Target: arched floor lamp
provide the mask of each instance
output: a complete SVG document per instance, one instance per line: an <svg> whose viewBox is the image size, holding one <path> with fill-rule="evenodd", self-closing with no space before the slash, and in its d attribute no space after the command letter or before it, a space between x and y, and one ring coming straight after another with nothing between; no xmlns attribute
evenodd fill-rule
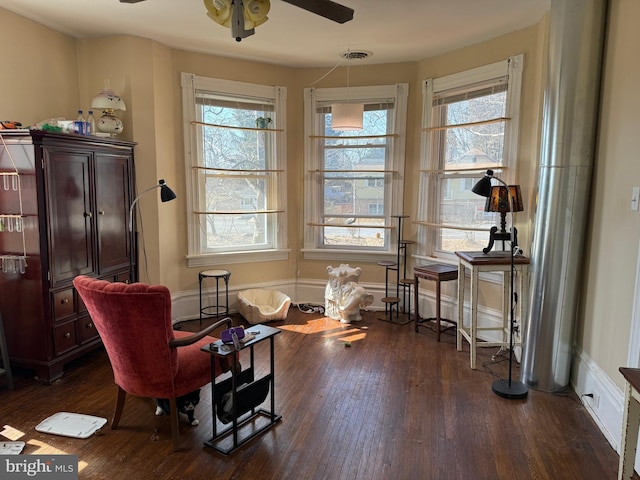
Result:
<svg viewBox="0 0 640 480"><path fill-rule="evenodd" d="M491 184L492 178L504 185L509 201L509 208L512 218L512 225L510 231L510 257L511 261L510 268L510 322L509 345L509 367L507 380L500 379L493 382L492 387L493 392L502 397L510 399L518 399L525 398L528 392L528 388L524 383L512 378L513 358L513 338L515 326L514 309L514 255L519 252L516 240L515 228L513 225L513 212L522 210L522 201L514 199L514 192L519 192L519 186L509 186L502 180L493 176L494 172L491 170L487 170L485 176L476 183L472 189L473 193L486 197L490 200L493 188ZM502 222L504 230L504 214L503 212ZM520 205L519 210L516 205ZM483 250L485 254L489 252Z"/></svg>
<svg viewBox="0 0 640 480"><path fill-rule="evenodd" d="M131 246L130 247L130 274L132 283L137 282L138 280L134 266L134 257L133 259L134 251L133 246L135 242L135 236L133 230L133 214L135 205L142 196L151 191L157 188L160 188L161 201L164 203L175 199L176 195L170 187L166 184L164 179L160 179L157 184L143 191L135 198L130 207L129 212L129 230Z"/></svg>

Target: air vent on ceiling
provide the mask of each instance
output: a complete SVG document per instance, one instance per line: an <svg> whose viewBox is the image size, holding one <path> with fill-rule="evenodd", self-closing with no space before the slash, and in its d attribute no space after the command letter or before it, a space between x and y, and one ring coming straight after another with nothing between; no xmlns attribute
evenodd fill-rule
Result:
<svg viewBox="0 0 640 480"><path fill-rule="evenodd" d="M366 51L352 51L348 50L348 51L343 52L339 55L343 58L349 60L362 60L367 58L373 55L372 52Z"/></svg>

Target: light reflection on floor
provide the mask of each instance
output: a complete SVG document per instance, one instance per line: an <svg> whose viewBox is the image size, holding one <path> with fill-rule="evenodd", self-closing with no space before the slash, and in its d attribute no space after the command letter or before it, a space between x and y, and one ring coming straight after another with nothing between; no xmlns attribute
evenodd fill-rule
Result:
<svg viewBox="0 0 640 480"><path fill-rule="evenodd" d="M22 452L23 454L32 455L65 455L69 453L59 449L47 443L34 439L25 441L25 445L29 445L27 452ZM0 431L0 435L11 441L16 441L22 438L27 434L8 425L4 425ZM81 471L88 466L87 462L78 460L78 471Z"/></svg>
<svg viewBox="0 0 640 480"><path fill-rule="evenodd" d="M284 325L277 327L283 330L309 335L310 334L322 334L323 337L328 339L333 338L342 342L352 342L364 339L366 336L366 326L358 327L353 324L345 324L327 317L323 317L310 320L304 324L298 325Z"/></svg>

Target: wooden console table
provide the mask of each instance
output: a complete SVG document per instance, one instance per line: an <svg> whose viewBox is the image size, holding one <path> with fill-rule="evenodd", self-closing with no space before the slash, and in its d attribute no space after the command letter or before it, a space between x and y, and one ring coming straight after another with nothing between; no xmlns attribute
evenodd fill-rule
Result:
<svg viewBox="0 0 640 480"><path fill-rule="evenodd" d="M510 277L511 263L510 252L491 252L487 253L475 252L455 252L459 259L458 286L458 315L457 350L462 351L462 339L468 340L470 347L470 364L472 369L476 369L476 350L477 346L486 347L509 347L508 339L510 324ZM478 297L478 276L480 272L503 272L503 324L499 327L477 327ZM519 314L521 331L524 331L524 325L528 299L528 278L530 259L523 256L515 256L514 261L514 269L520 276L518 299ZM467 327L464 323L465 269L470 268L470 300L471 308L470 323ZM503 340L495 342L484 341L477 343L478 331L502 331ZM513 346L521 346L521 341L514 342Z"/></svg>

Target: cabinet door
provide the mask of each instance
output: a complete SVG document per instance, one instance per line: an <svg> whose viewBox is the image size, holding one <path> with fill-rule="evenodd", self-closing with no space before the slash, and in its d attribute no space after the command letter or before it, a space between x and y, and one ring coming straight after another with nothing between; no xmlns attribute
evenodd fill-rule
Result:
<svg viewBox="0 0 640 480"><path fill-rule="evenodd" d="M54 286L58 283L82 274L90 274L94 271L93 216L90 192L90 166L91 154L62 149L48 148L43 151L48 174L47 193L50 216L50 251L51 279Z"/></svg>
<svg viewBox="0 0 640 480"><path fill-rule="evenodd" d="M95 183L97 216L98 264L100 275L129 265L130 245L130 234L128 230L130 180L129 167L129 157L121 155L109 155L97 153L95 159Z"/></svg>

